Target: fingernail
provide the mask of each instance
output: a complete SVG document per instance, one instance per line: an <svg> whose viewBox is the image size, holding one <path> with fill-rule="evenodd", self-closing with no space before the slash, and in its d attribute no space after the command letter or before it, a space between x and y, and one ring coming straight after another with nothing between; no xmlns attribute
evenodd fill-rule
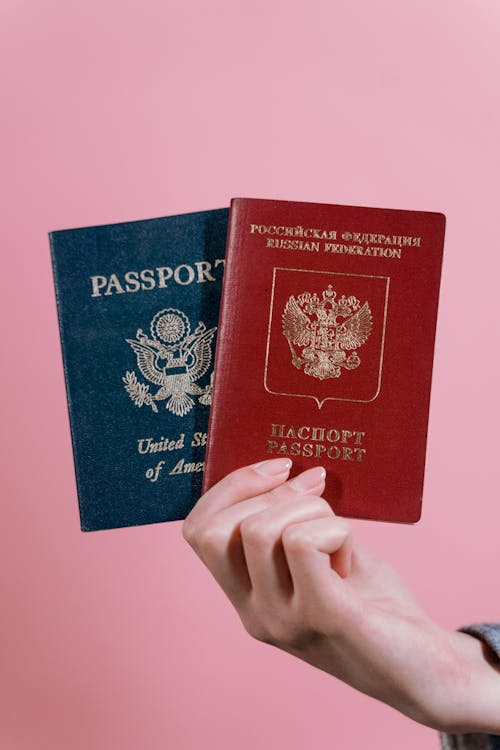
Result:
<svg viewBox="0 0 500 750"><path fill-rule="evenodd" d="M292 461L287 458L278 458L263 461L253 465L253 469L258 473L265 476L273 476L285 473L289 471L292 465Z"/></svg>
<svg viewBox="0 0 500 750"><path fill-rule="evenodd" d="M326 471L323 467L319 466L305 471L292 479L287 485L297 491L308 491L318 486L326 477Z"/></svg>

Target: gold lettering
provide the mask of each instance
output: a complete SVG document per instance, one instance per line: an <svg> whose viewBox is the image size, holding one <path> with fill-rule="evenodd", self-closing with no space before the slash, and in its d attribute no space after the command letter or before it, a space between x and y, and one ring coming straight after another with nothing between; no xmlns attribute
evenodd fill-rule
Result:
<svg viewBox="0 0 500 750"><path fill-rule="evenodd" d="M142 454L144 454L148 452L148 448L150 441L151 443L151 438L146 438L148 439L139 439L138 442L138 452ZM146 440L146 447L144 447L144 443Z"/></svg>
<svg viewBox="0 0 500 750"><path fill-rule="evenodd" d="M183 474L184 458L181 458L175 465L171 471L170 470L169 475Z"/></svg>
<svg viewBox="0 0 500 750"><path fill-rule="evenodd" d="M181 458L170 471L168 475L176 475L188 473L196 473L200 472L204 470L204 462L186 462L184 458Z"/></svg>
<svg viewBox="0 0 500 750"><path fill-rule="evenodd" d="M291 425L272 423L270 432L274 439L267 440L267 452L272 454L296 456L313 457L320 460L325 458L350 462L360 462L366 454L366 449L352 446L360 446L363 442L366 433L362 431L357 431L350 429L341 429L302 425L298 427ZM308 439L313 442L301 442Z"/></svg>
<svg viewBox="0 0 500 750"><path fill-rule="evenodd" d="M267 248L291 250L296 250L313 252L319 252L320 248L320 242L305 242L301 240L292 239L285 239L267 238L266 243Z"/></svg>
<svg viewBox="0 0 500 750"><path fill-rule="evenodd" d="M125 292L120 283L116 274L112 274L109 278L108 285L106 290L104 294L107 295L111 295L115 291L120 294Z"/></svg>
<svg viewBox="0 0 500 750"><path fill-rule="evenodd" d="M328 447L327 454L328 457L334 460L338 459L340 456L340 448L337 446L333 445Z"/></svg>
<svg viewBox="0 0 500 750"><path fill-rule="evenodd" d="M192 447L205 446L207 442L207 433L203 432L195 432L192 439L191 444Z"/></svg>
<svg viewBox="0 0 500 750"><path fill-rule="evenodd" d="M151 453L161 451L166 451L179 450L184 448L185 433L181 433L178 438L166 438L162 435L158 441L154 441L152 437L138 439L138 452L142 454ZM199 442L193 442L192 445L199 445L205 443ZM205 433L195 433L195 436L203 435Z"/></svg>
<svg viewBox="0 0 500 750"><path fill-rule="evenodd" d="M133 271L125 272L126 292L137 292L140 288L140 283L138 277L138 272Z"/></svg>
<svg viewBox="0 0 500 750"><path fill-rule="evenodd" d="M326 435L326 439L330 442L337 442L340 438L340 434L338 430L334 429L331 429L327 431Z"/></svg>
<svg viewBox="0 0 500 750"><path fill-rule="evenodd" d="M276 441L268 440L267 443L268 444L267 451L269 453L273 453L274 449L278 447L278 442Z"/></svg>
<svg viewBox="0 0 500 750"><path fill-rule="evenodd" d="M190 284L194 281L201 283L208 281L213 282L217 280L213 274L212 269L224 264L224 259L215 259L213 264L207 261L195 261L193 265L182 264L173 269L168 266L161 266L154 269L142 269L141 271L129 270L120 275L114 273L109 276L99 275L90 276L91 286L91 297L109 296L116 293L121 294L125 292L130 293L135 293L142 289L147 291L157 288L165 288L170 280L182 286Z"/></svg>
<svg viewBox="0 0 500 750"><path fill-rule="evenodd" d="M106 285L107 279L105 276L94 276L90 277L92 284L92 297L101 296L100 290Z"/></svg>
<svg viewBox="0 0 500 750"><path fill-rule="evenodd" d="M197 269L197 280L199 284L206 281L216 281L215 277L210 273L211 269L211 263L207 261L202 261L198 262L194 262Z"/></svg>
<svg viewBox="0 0 500 750"><path fill-rule="evenodd" d="M323 427L313 427L312 432L312 436L311 436L313 441L320 441L324 439L325 432L325 428Z"/></svg>
<svg viewBox="0 0 500 750"><path fill-rule="evenodd" d="M166 281L172 278L173 273L172 268L168 267L158 267L157 270L159 279L158 288L164 288L167 286Z"/></svg>
<svg viewBox="0 0 500 750"><path fill-rule="evenodd" d="M285 425L272 424L271 429L271 435L274 436L283 437Z"/></svg>
<svg viewBox="0 0 500 750"><path fill-rule="evenodd" d="M178 284L182 285L186 285L191 284L194 279L195 274L193 269L190 265L182 264L175 268L174 273L174 279ZM181 269L185 269L187 272L187 279L183 280L181 278Z"/></svg>
<svg viewBox="0 0 500 750"><path fill-rule="evenodd" d="M154 288L155 284L154 273L152 269L145 269L140 272L140 277L142 282L146 282L141 284L141 288L146 290L150 290Z"/></svg>

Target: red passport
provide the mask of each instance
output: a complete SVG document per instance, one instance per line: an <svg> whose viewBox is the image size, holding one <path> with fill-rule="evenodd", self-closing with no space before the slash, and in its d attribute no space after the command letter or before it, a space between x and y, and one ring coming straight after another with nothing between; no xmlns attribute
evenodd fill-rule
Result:
<svg viewBox="0 0 500 750"><path fill-rule="evenodd" d="M327 471L325 497L339 516L411 523L420 519L434 344L445 225L445 217L438 213L239 198L232 200L215 366L215 380L203 487L204 491L233 469L268 458L286 456L293 460L292 476L315 465L323 465Z"/></svg>

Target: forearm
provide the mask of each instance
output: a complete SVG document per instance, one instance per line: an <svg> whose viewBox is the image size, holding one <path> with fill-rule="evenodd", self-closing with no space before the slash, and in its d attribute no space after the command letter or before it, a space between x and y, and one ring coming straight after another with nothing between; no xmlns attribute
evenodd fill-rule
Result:
<svg viewBox="0 0 500 750"><path fill-rule="evenodd" d="M289 647L285 649L299 658L327 672L355 688L387 704L416 721L439 731L451 734L479 733L500 734L500 671L499 660L480 640L464 633L446 631L425 617L410 619L412 632L391 632L391 649L385 648L380 632L375 632L374 636L379 648L365 648L372 637L371 628L360 627L359 632L330 636L324 633L309 641L307 646Z"/></svg>

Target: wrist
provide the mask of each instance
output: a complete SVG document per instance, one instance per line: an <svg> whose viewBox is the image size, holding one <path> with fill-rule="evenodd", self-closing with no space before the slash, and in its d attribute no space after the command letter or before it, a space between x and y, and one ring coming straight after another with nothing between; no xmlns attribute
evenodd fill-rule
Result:
<svg viewBox="0 0 500 750"><path fill-rule="evenodd" d="M452 734L483 733L490 734L500 734L500 660L483 641L471 635L461 632L446 632L447 639L460 667L458 671L452 669L447 679L440 681L440 694L436 702L439 708L433 714L429 724L440 731Z"/></svg>

